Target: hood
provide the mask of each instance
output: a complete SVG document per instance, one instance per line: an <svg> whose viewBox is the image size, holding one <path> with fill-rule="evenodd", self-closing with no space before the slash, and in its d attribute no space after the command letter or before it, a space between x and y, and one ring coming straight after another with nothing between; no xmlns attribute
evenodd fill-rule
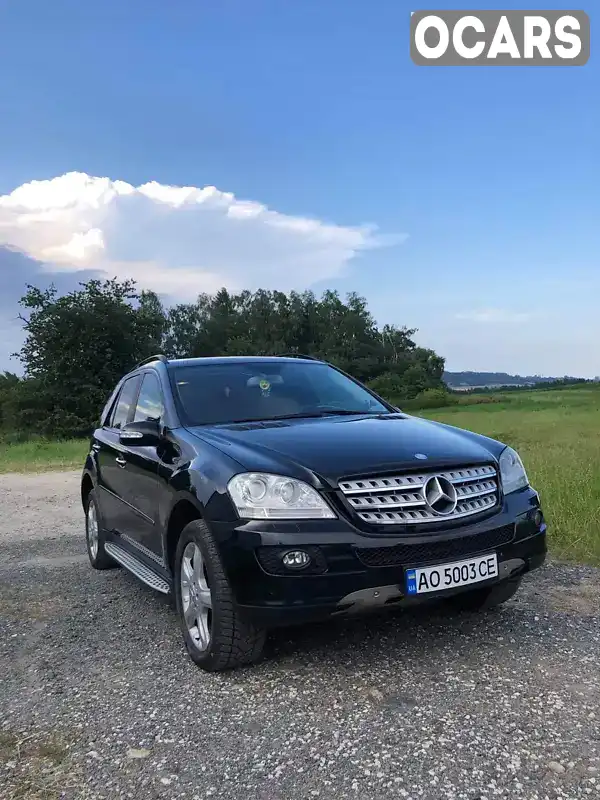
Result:
<svg viewBox="0 0 600 800"><path fill-rule="evenodd" d="M397 470L438 468L444 466L475 465L496 460L504 446L486 437L446 425L410 416L393 415L382 417L336 417L196 427L190 429L195 435L209 442L236 460L246 469L256 471L274 471L305 479L307 470L334 485L342 477ZM417 454L428 456L426 460L416 458Z"/></svg>

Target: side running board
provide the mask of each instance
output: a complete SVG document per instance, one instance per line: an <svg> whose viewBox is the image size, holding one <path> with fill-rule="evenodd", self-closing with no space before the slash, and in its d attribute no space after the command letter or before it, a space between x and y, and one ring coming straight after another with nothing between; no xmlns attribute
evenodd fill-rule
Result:
<svg viewBox="0 0 600 800"><path fill-rule="evenodd" d="M135 576L151 588L164 594L170 594L170 587L168 582L153 571L131 554L118 545L112 542L107 542L104 546L105 552Z"/></svg>

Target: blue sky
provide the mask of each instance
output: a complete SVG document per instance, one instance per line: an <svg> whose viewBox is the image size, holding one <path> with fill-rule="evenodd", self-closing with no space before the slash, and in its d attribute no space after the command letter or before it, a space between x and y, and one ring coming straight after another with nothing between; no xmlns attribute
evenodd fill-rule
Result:
<svg viewBox="0 0 600 800"><path fill-rule="evenodd" d="M138 186L154 181L165 186L211 187L266 206L287 221L306 217L337 228L321 247L291 234L275 242L271 226L267 244L258 223L232 247L236 234L209 215L196 224L180 209L166 228L155 229L156 203L113 202L108 218L94 213L89 227L101 231L111 246L71 262L48 255L87 225L92 212L56 218L56 231L40 234L35 219L24 237L12 215L9 226L0 213L0 245L19 249L31 260L27 270L15 268L14 253L0 257L0 325L6 344L19 341L13 321L26 274L45 284L57 274L61 288L97 268L137 276L156 275L157 289L169 298L169 275L178 269L173 299L192 298L200 288L217 285L354 290L365 295L378 321L418 327L417 340L446 356L448 369L482 369L526 373L595 375L600 372L596 343L600 333L597 296L600 291L599 177L600 77L594 52L585 67L416 67L408 56L409 7L395 1L289 0L181 0L171 5L153 0L54 0L15 0L3 4L0 32L0 195L8 195L23 184L76 172ZM16 368L0 350L0 368ZM372 223L377 233L352 234ZM70 207L77 206L77 189L70 188ZM548 8L548 3L528 2L527 8ZM456 3L436 2L435 8L456 7Z"/></svg>

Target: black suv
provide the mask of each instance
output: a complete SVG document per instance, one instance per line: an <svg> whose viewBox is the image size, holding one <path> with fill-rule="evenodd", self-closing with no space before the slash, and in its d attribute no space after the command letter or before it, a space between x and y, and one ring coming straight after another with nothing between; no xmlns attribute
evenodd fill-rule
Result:
<svg viewBox="0 0 600 800"><path fill-rule="evenodd" d="M530 486L522 462L513 449L483 436L402 413L347 374L325 362L301 357L227 357L169 360L161 355L148 359L120 381L105 408L87 456L81 484L89 559L97 570L120 564L154 589L174 597L189 656L202 668L214 672L257 660L269 628L373 609L443 598L458 607L473 610L499 605L515 594L523 574L543 564L546 554L546 529L538 495Z"/></svg>

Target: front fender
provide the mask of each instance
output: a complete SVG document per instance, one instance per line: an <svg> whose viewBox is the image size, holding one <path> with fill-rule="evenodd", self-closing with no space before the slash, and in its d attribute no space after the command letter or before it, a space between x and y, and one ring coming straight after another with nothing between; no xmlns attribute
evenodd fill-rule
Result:
<svg viewBox="0 0 600 800"><path fill-rule="evenodd" d="M205 521L237 521L237 514L227 490L227 483L225 470L221 475L213 463L210 467L210 473L205 470L198 469L194 462L188 468L180 470L174 473L169 481L168 506L165 510L166 520L177 503L182 500L192 503Z"/></svg>

